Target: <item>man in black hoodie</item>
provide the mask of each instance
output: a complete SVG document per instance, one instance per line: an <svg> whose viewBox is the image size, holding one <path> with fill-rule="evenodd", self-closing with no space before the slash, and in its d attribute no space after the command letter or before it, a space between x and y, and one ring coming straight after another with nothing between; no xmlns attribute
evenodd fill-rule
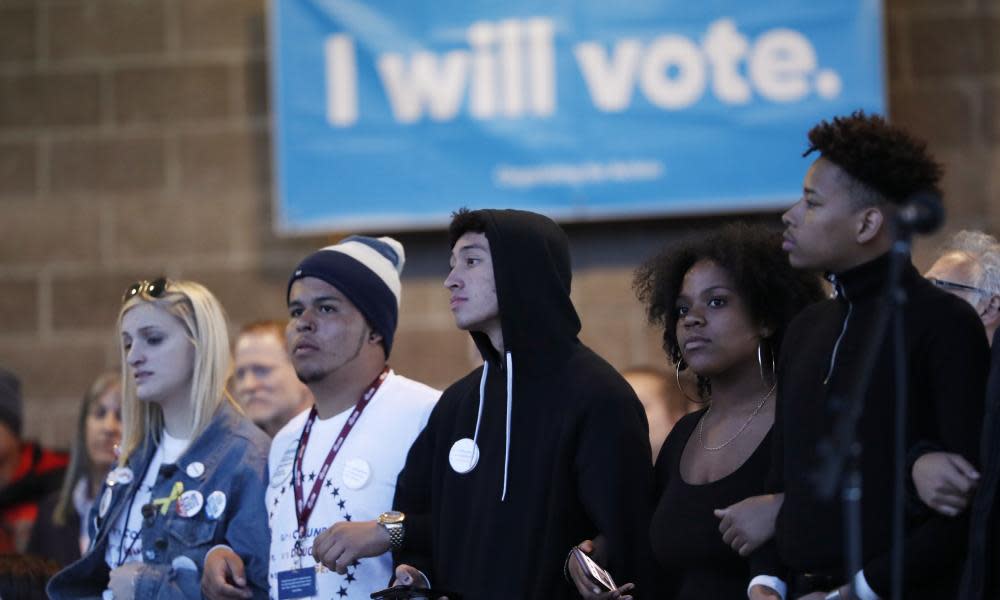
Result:
<svg viewBox="0 0 1000 600"><path fill-rule="evenodd" d="M864 349L882 340L872 339L880 313L888 302L886 285L893 235L890 227L900 204L919 190L936 191L941 170L921 144L876 116L859 113L818 124L809 134L810 150L820 153L805 177L803 196L782 218L786 226L784 246L794 267L829 272L837 297L806 308L789 326L778 370L777 405L773 435L772 491L785 493L775 532L779 561L767 565L764 556L754 556L758 575L751 583L751 598L848 598L853 590L863 600L890 596L890 558L893 502L895 384L892 341L883 344L864 396L857 432L861 445L863 569L846 577L841 500L820 498L812 477L820 460L816 443L828 435L840 406L862 373ZM904 319L908 365L908 447L927 441L976 463L988 353L982 325L969 305L922 278L912 265L906 265L901 279L907 297ZM906 510L903 597L911 600L953 598L964 550L967 519L942 517L911 501Z"/></svg>
<svg viewBox="0 0 1000 600"><path fill-rule="evenodd" d="M437 588L455 591L467 599L554 599L575 597L576 591L563 577L564 558L574 543L601 535L610 564L604 565L623 581L642 581L640 571L645 569L651 487L651 470L647 431L642 406L627 383L612 367L577 339L580 323L570 297L571 270L567 237L553 221L539 214L510 210L459 211L450 226L452 270L444 284L451 292L451 308L459 328L470 332L485 363L447 389L432 413L427 426L414 443L397 483L394 509L405 514L402 548L395 553L398 581L420 583L423 575Z"/></svg>

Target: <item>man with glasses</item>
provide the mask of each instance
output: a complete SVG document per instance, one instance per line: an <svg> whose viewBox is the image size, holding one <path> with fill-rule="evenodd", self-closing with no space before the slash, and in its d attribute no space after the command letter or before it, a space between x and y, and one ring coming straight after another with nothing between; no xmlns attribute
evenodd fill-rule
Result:
<svg viewBox="0 0 1000 600"><path fill-rule="evenodd" d="M1000 537L1000 525L995 516L997 490L1000 485L1000 440L996 437L1000 429L1000 414L996 410L1000 405L1000 344L995 343L1000 322L1000 243L992 236L976 231L962 231L954 236L940 257L925 274L932 283L968 302L979 314L992 347L991 372L986 395L987 419L984 426L981 462L984 476L958 454L934 451L925 453L914 462L912 473L918 494L927 505L940 513L950 516L958 515L972 503L969 549L960 596L963 600L1000 597L1000 578L990 566L995 564L998 554L997 542Z"/></svg>
<svg viewBox="0 0 1000 600"><path fill-rule="evenodd" d="M1000 245L996 238L982 232L964 230L956 234L945 248L944 252L925 274L926 278L939 287L963 299L973 306L983 322L988 341L992 344L995 332L1000 326Z"/></svg>

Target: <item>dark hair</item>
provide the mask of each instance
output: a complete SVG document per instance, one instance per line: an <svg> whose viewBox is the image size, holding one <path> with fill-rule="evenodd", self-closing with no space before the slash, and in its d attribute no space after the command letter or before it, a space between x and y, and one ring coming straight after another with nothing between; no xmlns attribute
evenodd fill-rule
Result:
<svg viewBox="0 0 1000 600"><path fill-rule="evenodd" d="M28 555L4 554L0 557L0 597L22 600L43 600L47 598L45 587L50 578L58 572L59 568L57 564L48 559Z"/></svg>
<svg viewBox="0 0 1000 600"><path fill-rule="evenodd" d="M824 120L810 130L808 134L810 145L803 157L815 152L838 166L855 180L850 192L853 200L861 207L882 202L901 203L917 192L926 191L941 194L938 185L943 169L928 152L925 143L914 138L901 129L893 126L880 116L866 114L862 111L857 111L846 117L836 117L830 122Z"/></svg>
<svg viewBox="0 0 1000 600"><path fill-rule="evenodd" d="M257 320L245 325L240 329L236 339L237 341L245 335L255 334L257 335L272 334L286 350L288 350L285 332L286 328L286 323L278 320Z"/></svg>
<svg viewBox="0 0 1000 600"><path fill-rule="evenodd" d="M813 274L792 268L780 246L780 235L761 226L753 226L742 223L732 223L704 235L693 236L670 245L636 271L633 286L640 301L645 304L649 323L663 327L663 348L674 363L680 363L681 355L676 336L677 314L675 306L685 274L700 260L711 260L729 274L754 323L769 327L773 331L770 346L776 360L785 330L794 316L807 305L823 298L823 291L819 278Z"/></svg>
<svg viewBox="0 0 1000 600"><path fill-rule="evenodd" d="M449 246L453 247L460 237L468 232L485 233L487 225L484 212L479 210L472 211L465 207L463 207L452 214L452 218L449 228Z"/></svg>

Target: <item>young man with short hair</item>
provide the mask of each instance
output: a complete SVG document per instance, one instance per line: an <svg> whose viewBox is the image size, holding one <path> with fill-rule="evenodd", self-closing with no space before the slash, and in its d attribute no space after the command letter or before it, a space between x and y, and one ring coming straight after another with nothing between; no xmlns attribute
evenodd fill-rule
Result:
<svg viewBox="0 0 1000 600"><path fill-rule="evenodd" d="M830 273L837 297L806 308L789 326L779 367L776 419L774 426L773 492L785 492L775 530L779 561L767 564L761 550L755 558L757 574L750 586L751 598L847 598L852 588L846 576L841 497L820 498L812 477L821 461L816 445L830 434L835 418L862 373L865 350L870 344L883 344L864 396L857 434L861 444L863 569L852 575L854 589L863 600L889 597L893 502L895 381L892 342L872 338L880 313L888 302L886 286L893 235L893 220L900 205L918 191L936 191L941 170L920 142L876 116L858 113L819 124L809 132L810 150L820 154L806 174L802 198L782 217L786 227L783 245L793 266ZM908 447L918 440L931 442L976 462L988 352L980 323L967 303L937 288L907 264L901 280L908 299L904 309L908 366ZM912 600L949 597L956 590L968 521L941 517L909 502L906 515L903 597Z"/></svg>
<svg viewBox="0 0 1000 600"><path fill-rule="evenodd" d="M651 461L643 409L627 382L606 362L578 340L580 322L570 298L571 272L568 239L560 227L542 215L516 210L463 210L455 215L450 227L452 270L445 281L457 327L471 334L485 363L445 390L428 424L412 447L397 485L394 509L405 514L403 543L396 554L398 582L432 585L476 600L577 598L575 587L564 579L564 562L571 547L585 538L600 540L593 557L622 581L637 581L639 594L653 594L643 587L648 557L648 525L651 497Z"/></svg>

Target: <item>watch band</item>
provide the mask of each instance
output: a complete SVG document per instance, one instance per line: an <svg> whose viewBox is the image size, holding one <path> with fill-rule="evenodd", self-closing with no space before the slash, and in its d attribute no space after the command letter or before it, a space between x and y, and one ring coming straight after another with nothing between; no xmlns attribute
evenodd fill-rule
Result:
<svg viewBox="0 0 1000 600"><path fill-rule="evenodd" d="M392 551L397 551L401 549L404 536L404 525L401 523L382 523L382 526L386 528L390 536L390 546Z"/></svg>

